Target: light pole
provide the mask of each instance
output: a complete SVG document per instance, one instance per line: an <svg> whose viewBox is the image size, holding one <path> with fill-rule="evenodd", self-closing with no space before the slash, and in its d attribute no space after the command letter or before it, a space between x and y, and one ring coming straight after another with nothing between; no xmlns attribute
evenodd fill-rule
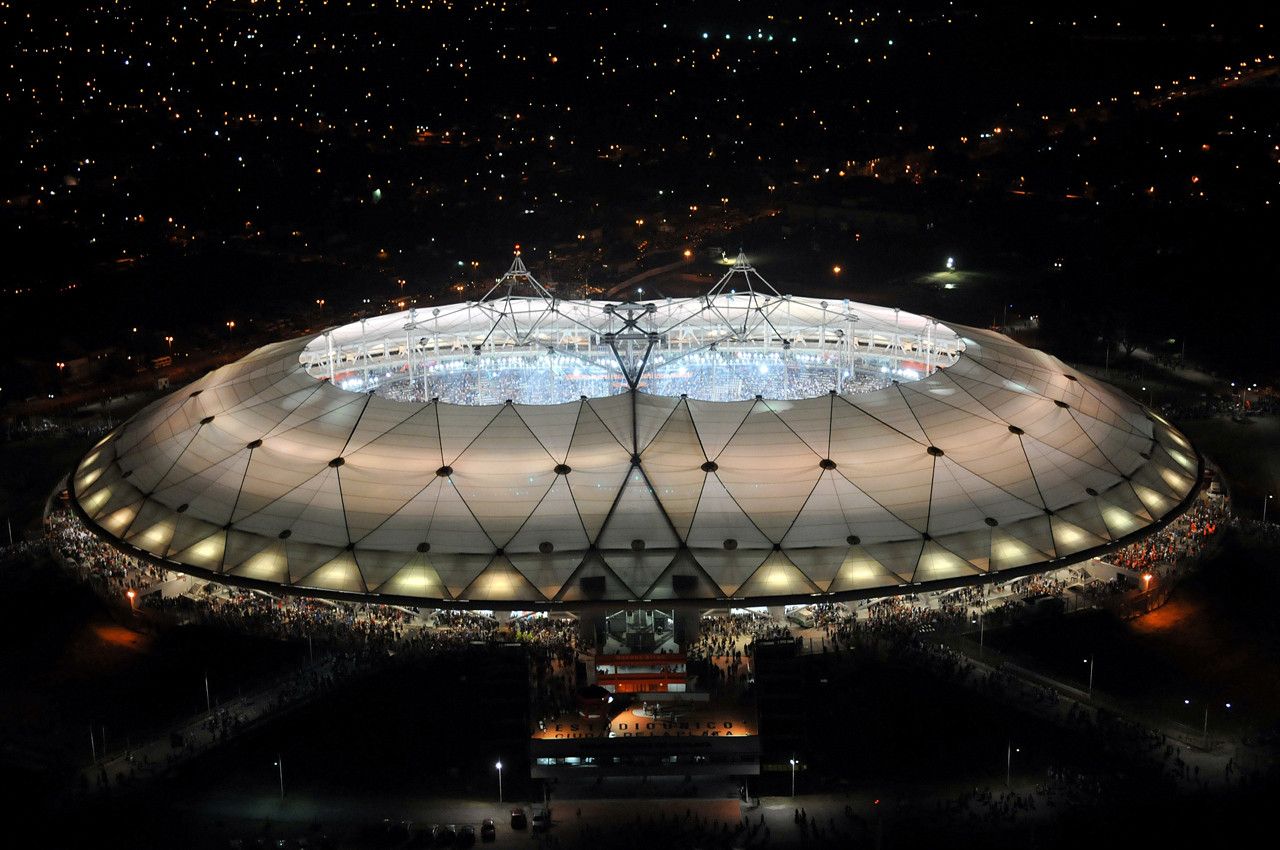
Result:
<svg viewBox="0 0 1280 850"><path fill-rule="evenodd" d="M1208 749L1209 743L1208 734L1209 704L1206 700L1203 714L1202 729L1202 736L1204 748ZM1226 702L1223 707L1229 711L1232 707L1232 703ZM1191 699L1184 699L1184 705L1190 706Z"/></svg>
<svg viewBox="0 0 1280 850"><path fill-rule="evenodd" d="M796 793L795 787L796 777L796 769L798 762L794 757L789 760L791 771L791 796L794 800Z"/></svg>
<svg viewBox="0 0 1280 850"><path fill-rule="evenodd" d="M1262 522L1265 524L1267 520L1267 515L1268 505L1269 501L1273 499L1274 495L1269 494L1263 499Z"/></svg>
<svg viewBox="0 0 1280 850"><path fill-rule="evenodd" d="M1091 699L1092 694L1094 675L1094 666L1095 656L1091 654L1087 659L1083 659L1083 662L1089 664L1088 690L1088 694Z"/></svg>
<svg viewBox="0 0 1280 850"><path fill-rule="evenodd" d="M1202 736L1204 745L1207 750L1208 741L1207 732L1209 709L1207 701L1203 713ZM1191 705L1191 699L1184 699L1184 705L1189 706Z"/></svg>
<svg viewBox="0 0 1280 850"><path fill-rule="evenodd" d="M282 756L278 755L275 765L278 769L280 797L282 803L284 800L285 794L283 776L283 763Z"/></svg>
<svg viewBox="0 0 1280 850"><path fill-rule="evenodd" d="M1020 752L1020 748L1016 749L1012 747L1011 739L1007 744L1006 763L1006 787L1011 787L1011 761L1013 752Z"/></svg>
<svg viewBox="0 0 1280 850"><path fill-rule="evenodd" d="M168 345L169 353L172 354L173 348L173 344L174 338L170 335L163 337Z"/></svg>
<svg viewBox="0 0 1280 850"><path fill-rule="evenodd" d="M503 803L502 776L502 770L503 766L500 760L495 763L495 766L497 771L498 779L499 802Z"/></svg>
<svg viewBox="0 0 1280 850"><path fill-rule="evenodd" d="M206 707L207 713L211 713L211 703L209 683L207 669L205 672L204 681L206 696Z"/></svg>
<svg viewBox="0 0 1280 850"><path fill-rule="evenodd" d="M135 589L130 588L126 593L126 595L129 600L131 611L135 610L135 602L137 594Z"/></svg>

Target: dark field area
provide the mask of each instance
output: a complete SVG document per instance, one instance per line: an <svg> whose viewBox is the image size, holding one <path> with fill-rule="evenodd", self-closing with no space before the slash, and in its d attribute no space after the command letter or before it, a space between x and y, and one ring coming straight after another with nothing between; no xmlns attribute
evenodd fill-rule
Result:
<svg viewBox="0 0 1280 850"><path fill-rule="evenodd" d="M71 785L70 772L89 762L91 725L101 748L104 735L109 752L119 752L134 738L205 709L204 677L207 671L211 698L216 702L259 687L262 682L304 662L307 648L199 627L147 629L118 609L108 609L97 596L48 561L33 567L11 567L5 571L6 592L0 599L0 673L7 685L0 692L0 740L11 761L57 788Z"/></svg>
<svg viewBox="0 0 1280 850"><path fill-rule="evenodd" d="M1202 453L1220 466L1229 484L1235 508L1241 515L1257 519L1262 517L1262 501L1269 496L1280 496L1280 416L1250 417L1240 424L1224 417L1210 419L1194 419L1177 423ZM1279 520L1277 500L1272 497L1268 510L1268 519Z"/></svg>
<svg viewBox="0 0 1280 850"><path fill-rule="evenodd" d="M988 631L985 642L1018 662L1083 690L1088 684L1088 657L1095 657L1094 688L1100 695L1113 696L1156 720L1179 723L1198 732L1203 726L1203 707L1210 706L1210 728L1220 733L1253 734L1274 730L1280 722L1280 693L1274 685L1280 675L1280 627L1274 615L1274 600L1280 589L1280 576L1274 568L1274 550L1230 531L1204 562L1203 569L1183 581L1165 607L1132 621L1121 621L1104 612L1046 620L1024 626Z"/></svg>

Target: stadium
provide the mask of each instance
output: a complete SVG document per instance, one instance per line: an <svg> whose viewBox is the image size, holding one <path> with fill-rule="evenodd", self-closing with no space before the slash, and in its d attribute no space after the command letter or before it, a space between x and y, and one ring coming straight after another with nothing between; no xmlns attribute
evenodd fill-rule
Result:
<svg viewBox="0 0 1280 850"><path fill-rule="evenodd" d="M260 590L428 607L527 610L639 607L657 602L714 608L834 602L953 587L1053 570L1108 552L1153 532L1182 512L1198 489L1203 459L1181 433L1121 392L998 333L862 303L788 296L777 292L742 256L703 297L616 302L560 299L539 284L517 255L509 271L478 301L382 315L262 348L151 404L98 442L69 477L70 504L89 529L125 553L195 576Z"/></svg>

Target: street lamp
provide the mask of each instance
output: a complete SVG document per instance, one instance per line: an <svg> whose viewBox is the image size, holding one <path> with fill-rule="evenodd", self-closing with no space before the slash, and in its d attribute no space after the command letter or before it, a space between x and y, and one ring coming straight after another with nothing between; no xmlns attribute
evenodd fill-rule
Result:
<svg viewBox="0 0 1280 850"><path fill-rule="evenodd" d="M794 757L789 760L791 771L791 797L794 798L796 794L795 788L796 776L796 768L799 762Z"/></svg>
<svg viewBox="0 0 1280 850"><path fill-rule="evenodd" d="M1094 675L1094 666L1095 656L1091 654L1088 658L1082 660L1089 665L1088 694L1091 699L1092 694Z"/></svg>
<svg viewBox="0 0 1280 850"><path fill-rule="evenodd" d="M1209 742L1208 735L1209 705L1206 700L1203 714L1202 731L1203 744L1205 749L1208 749ZM1232 707L1232 702L1225 702L1223 707L1229 711ZM1184 705L1190 706L1192 700L1188 699L1184 699Z"/></svg>
<svg viewBox="0 0 1280 850"><path fill-rule="evenodd" d="M137 595L136 590L131 588L127 590L126 595L129 600L131 610L135 610L135 600Z"/></svg>
<svg viewBox="0 0 1280 850"><path fill-rule="evenodd" d="M172 354L174 337L170 335L163 337L167 344L170 354Z"/></svg>
<svg viewBox="0 0 1280 850"><path fill-rule="evenodd" d="M232 320L225 323L230 335L233 332L236 325L235 321Z"/></svg>
<svg viewBox="0 0 1280 850"><path fill-rule="evenodd" d="M1150 582L1153 576L1149 573L1145 573L1142 577L1144 584L1144 593L1149 590Z"/></svg>
<svg viewBox="0 0 1280 850"><path fill-rule="evenodd" d="M280 797L282 803L284 800L285 794L283 778L283 763L282 756L278 755L276 762L274 764L278 769Z"/></svg>
<svg viewBox="0 0 1280 850"><path fill-rule="evenodd" d="M502 770L503 766L500 760L495 763L498 777L499 803L503 803L502 776Z"/></svg>
<svg viewBox="0 0 1280 850"><path fill-rule="evenodd" d="M1262 522L1265 524L1267 520L1267 513L1268 505L1269 501L1273 499L1275 495L1269 494L1264 498L1263 504L1262 517Z"/></svg>
<svg viewBox="0 0 1280 850"><path fill-rule="evenodd" d="M1006 766L1006 787L1011 787L1011 760L1013 752L1020 752L1020 748L1013 748L1010 740L1007 745Z"/></svg>

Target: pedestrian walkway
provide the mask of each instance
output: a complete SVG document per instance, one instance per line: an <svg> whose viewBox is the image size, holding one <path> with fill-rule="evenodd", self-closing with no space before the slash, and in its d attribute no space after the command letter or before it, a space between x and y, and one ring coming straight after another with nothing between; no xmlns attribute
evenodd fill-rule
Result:
<svg viewBox="0 0 1280 850"><path fill-rule="evenodd" d="M1001 660L993 650L985 651L994 657L981 659L973 656L977 649L965 641L951 641L946 646L963 657L964 661L977 676L964 679L978 681L980 676L999 676L1020 686L1024 704L1036 708L1041 716L1065 726L1072 710L1085 713L1096 721L1100 712L1106 712L1143 727L1161 739L1176 768L1173 778L1186 787L1219 785L1230 782L1242 755L1240 744L1232 739L1208 737L1144 714L1117 699L1096 691L1090 694L1041 674ZM1039 699L1047 691L1053 691L1053 700Z"/></svg>
<svg viewBox="0 0 1280 850"><path fill-rule="evenodd" d="M334 659L328 657L260 691L231 700L193 718L185 718L154 732L136 743L131 741L124 751L95 762L83 770L88 787L101 791L126 787L134 782L162 775L173 767L228 741L270 718L302 706L329 688L340 673Z"/></svg>

